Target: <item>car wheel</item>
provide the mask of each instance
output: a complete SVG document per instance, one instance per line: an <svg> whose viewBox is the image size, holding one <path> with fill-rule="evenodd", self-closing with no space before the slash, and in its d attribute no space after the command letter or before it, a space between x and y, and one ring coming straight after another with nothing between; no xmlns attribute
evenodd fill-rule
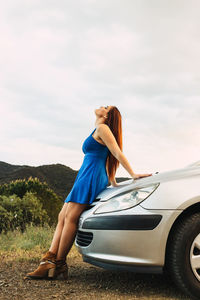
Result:
<svg viewBox="0 0 200 300"><path fill-rule="evenodd" d="M166 267L175 283L182 291L186 293L193 298L198 299L200 298L200 213L196 213L180 221L178 225L175 228L170 236L169 245L167 253L166 263Z"/></svg>

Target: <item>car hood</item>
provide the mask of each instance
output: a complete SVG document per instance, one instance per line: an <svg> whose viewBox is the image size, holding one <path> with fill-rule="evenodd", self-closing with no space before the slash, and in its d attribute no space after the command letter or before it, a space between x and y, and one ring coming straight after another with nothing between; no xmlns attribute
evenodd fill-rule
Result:
<svg viewBox="0 0 200 300"><path fill-rule="evenodd" d="M122 193L127 192L130 190L141 188L152 185L157 184L168 181L179 180L187 177L200 176L200 161L198 161L184 168L165 172L157 173L156 173L151 176L134 180L132 179L124 181L118 184L120 185L116 187L109 186L99 194L96 198L96 200L105 201L117 195Z"/></svg>

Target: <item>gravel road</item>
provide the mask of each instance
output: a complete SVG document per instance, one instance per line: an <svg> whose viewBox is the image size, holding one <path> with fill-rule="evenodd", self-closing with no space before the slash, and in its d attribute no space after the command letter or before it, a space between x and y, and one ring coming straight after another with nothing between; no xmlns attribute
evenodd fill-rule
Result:
<svg viewBox="0 0 200 300"><path fill-rule="evenodd" d="M11 257L4 255L1 257L0 276L0 300L23 300L56 299L62 300L67 299L88 299L86 300L93 299L138 299L147 300L154 299L159 300L163 299L167 300L171 299L178 300L178 299L183 300L189 299L180 292L177 289L171 282L162 275L135 274L131 273L123 273L107 271L82 262L81 256L77 253L69 257L68 262L70 269L68 281L56 280L52 281L44 280L23 280L26 273L31 271L38 266L38 258L28 258L24 259L13 256Z"/></svg>

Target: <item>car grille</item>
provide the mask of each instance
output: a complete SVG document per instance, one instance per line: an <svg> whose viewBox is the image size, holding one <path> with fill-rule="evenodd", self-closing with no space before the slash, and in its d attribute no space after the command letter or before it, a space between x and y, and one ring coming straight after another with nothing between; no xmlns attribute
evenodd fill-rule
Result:
<svg viewBox="0 0 200 300"><path fill-rule="evenodd" d="M85 247L87 246L92 242L93 238L93 233L89 232L81 231L78 230L76 237L76 241L79 246Z"/></svg>

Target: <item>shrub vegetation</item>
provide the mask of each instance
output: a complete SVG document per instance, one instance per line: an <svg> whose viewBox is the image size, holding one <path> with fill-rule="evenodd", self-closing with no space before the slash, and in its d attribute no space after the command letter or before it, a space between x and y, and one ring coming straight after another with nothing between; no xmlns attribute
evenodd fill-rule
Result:
<svg viewBox="0 0 200 300"><path fill-rule="evenodd" d="M46 211L42 208L42 204L38 200L34 194L30 192L28 192L21 198L15 195L9 196L0 196L0 232L6 233L10 230L19 229L23 232L28 224L38 225L42 225L49 222L49 218Z"/></svg>
<svg viewBox="0 0 200 300"><path fill-rule="evenodd" d="M63 203L62 199L55 194L48 186L46 182L41 182L36 178L31 177L27 180L23 179L16 180L6 184L0 185L0 221L1 219L0 229L5 231L19 227L23 230L26 223L28 224L32 223L36 225L38 224L42 224L46 222L50 225L55 224L57 220L57 215L61 208Z"/></svg>

